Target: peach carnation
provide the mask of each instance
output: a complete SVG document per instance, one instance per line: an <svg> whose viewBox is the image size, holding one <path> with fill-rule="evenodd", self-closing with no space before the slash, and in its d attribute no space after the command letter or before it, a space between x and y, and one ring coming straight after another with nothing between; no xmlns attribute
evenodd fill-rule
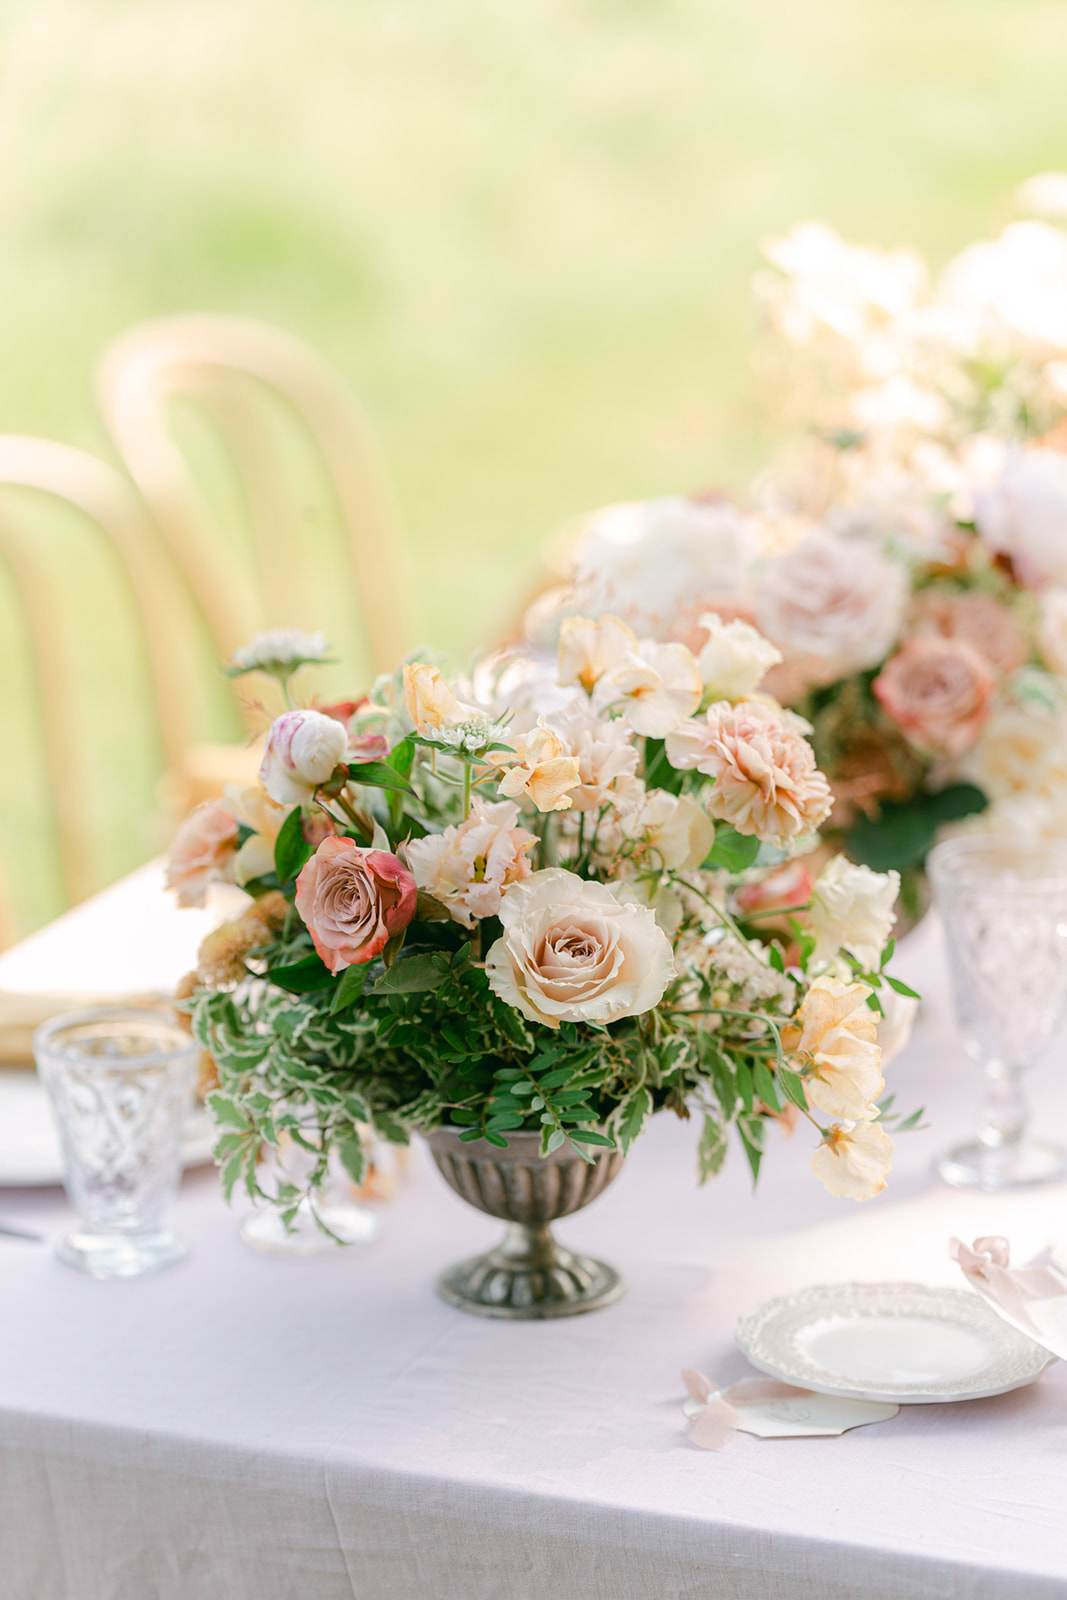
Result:
<svg viewBox="0 0 1067 1600"><path fill-rule="evenodd" d="M455 920L472 929L475 919L498 914L504 888L531 874L528 852L538 842L535 835L518 827L518 807L511 801L490 803L475 797L469 818L462 824L408 843L405 853L418 887L428 892L445 905Z"/></svg>
<svg viewBox="0 0 1067 1600"><path fill-rule="evenodd" d="M989 715L995 681L991 667L973 646L961 640L918 636L909 639L873 682L873 691L888 716L897 724L908 739L917 746L959 757L974 745Z"/></svg>
<svg viewBox="0 0 1067 1600"><path fill-rule="evenodd" d="M334 975L350 965L366 963L380 954L392 936L403 931L413 919L418 902L415 878L397 857L385 851L362 848L347 837L332 837L323 841L297 877L295 904L311 935L317 953Z"/></svg>
<svg viewBox="0 0 1067 1600"><path fill-rule="evenodd" d="M704 720L688 720L666 737L667 758L677 770L698 770L715 781L706 803L710 813L739 831L783 848L801 834L816 830L831 812L829 782L816 766L814 754L804 737L785 723L782 713L762 703L718 701L707 709Z"/></svg>

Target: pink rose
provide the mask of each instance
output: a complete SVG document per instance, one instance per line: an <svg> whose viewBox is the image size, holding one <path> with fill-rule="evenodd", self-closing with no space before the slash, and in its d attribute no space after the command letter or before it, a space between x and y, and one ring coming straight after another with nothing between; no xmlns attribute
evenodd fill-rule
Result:
<svg viewBox="0 0 1067 1600"><path fill-rule="evenodd" d="M208 886L211 881L234 882L233 865L237 848L238 825L235 816L217 799L199 805L180 826L171 847L166 876L166 887L177 891L178 904L184 907L204 905Z"/></svg>
<svg viewBox="0 0 1067 1600"><path fill-rule="evenodd" d="M989 714L996 679L988 663L973 646L959 639L918 636L908 639L899 652L889 660L871 687L884 710L911 742L920 747L958 757L973 746Z"/></svg>
<svg viewBox="0 0 1067 1600"><path fill-rule="evenodd" d="M915 633L963 641L978 651L999 675L1007 676L1026 663L1030 653L1028 644L1019 626L1006 606L991 596L977 590L954 595L929 588L918 596L913 609L912 628Z"/></svg>
<svg viewBox="0 0 1067 1600"><path fill-rule="evenodd" d="M739 907L747 914L779 910L789 910L806 905L810 901L814 882L810 869L803 859L794 858L776 867L760 881L746 884L739 889L736 897Z"/></svg>
<svg viewBox="0 0 1067 1600"><path fill-rule="evenodd" d="M348 737L344 725L332 716L310 709L301 709L284 713L273 721L259 774L260 780L270 797L278 804L285 805L310 802L316 790L330 778L346 756Z"/></svg>
<svg viewBox="0 0 1067 1600"><path fill-rule="evenodd" d="M312 937L316 952L334 975L350 965L366 963L381 953L390 938L407 927L415 915L418 890L413 876L394 854L363 848L347 837L330 837L321 844L298 876L295 899L297 908Z"/></svg>
<svg viewBox="0 0 1067 1600"><path fill-rule="evenodd" d="M735 706L721 700L708 708L704 720L688 720L666 737L666 754L676 770L698 770L715 781L706 801L708 812L741 832L782 847L801 834L816 830L832 809L828 780L817 768L810 744L784 721L783 714L761 702L741 701Z"/></svg>

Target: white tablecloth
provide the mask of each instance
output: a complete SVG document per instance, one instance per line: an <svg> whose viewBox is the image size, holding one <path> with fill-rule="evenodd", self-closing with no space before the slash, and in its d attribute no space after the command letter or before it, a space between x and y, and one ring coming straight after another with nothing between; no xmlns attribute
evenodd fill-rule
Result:
<svg viewBox="0 0 1067 1600"><path fill-rule="evenodd" d="M756 1198L737 1153L716 1184L695 1188L692 1129L662 1117L604 1198L558 1227L564 1241L603 1255L625 1270L630 1292L612 1310L544 1325L485 1322L448 1308L433 1295L436 1269L493 1241L500 1227L459 1202L425 1161L383 1215L380 1238L365 1251L302 1260L259 1257L242 1244L210 1171L188 1176L175 1215L193 1247L187 1263L151 1279L102 1285L65 1269L42 1247L0 1238L0 1595L5 1600L706 1600L890 1600L1024 1600L1067 1595L1067 1370L1056 1364L1031 1388L984 1402L904 1408L895 1420L834 1439L767 1441L738 1435L717 1455L690 1447L682 1430L680 1368L692 1364L725 1382L748 1370L731 1339L736 1318L768 1295L812 1282L888 1278L957 1282L944 1250L948 1235L1006 1231L1022 1252L1067 1232L1067 1191L1061 1186L1000 1199L951 1191L931 1177L932 1153L972 1126L979 1084L950 1033L936 929L928 925L907 955L929 998L914 1046L890 1070L904 1105L929 1103L932 1131L901 1138L889 1193L864 1208L828 1198L806 1171L810 1141L774 1139ZM69 1220L58 1192L0 1193L0 1218L38 1226L53 1238ZM1067 1087L1061 1051L1032 1077L1043 1130L1067 1137Z"/></svg>

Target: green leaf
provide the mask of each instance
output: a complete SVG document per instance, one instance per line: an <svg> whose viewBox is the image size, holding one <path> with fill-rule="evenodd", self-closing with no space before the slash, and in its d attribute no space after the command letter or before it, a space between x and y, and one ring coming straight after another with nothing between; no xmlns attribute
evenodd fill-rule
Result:
<svg viewBox="0 0 1067 1600"><path fill-rule="evenodd" d="M566 1136L561 1130L557 1129L548 1136L546 1147L546 1153L552 1153L564 1144Z"/></svg>
<svg viewBox="0 0 1067 1600"><path fill-rule="evenodd" d="M438 988L448 975L442 971L434 955L426 952L416 952L406 956L402 956L377 980L371 992L375 994L396 994L425 992Z"/></svg>
<svg viewBox="0 0 1067 1600"><path fill-rule="evenodd" d="M762 1102L773 1112L780 1112L781 1106L775 1081L764 1061L755 1061L752 1068L754 1085L755 1090Z"/></svg>
<svg viewBox="0 0 1067 1600"><path fill-rule="evenodd" d="M501 1112L492 1114L486 1125L489 1130L513 1130L521 1127L524 1119L521 1114L509 1112Z"/></svg>
<svg viewBox="0 0 1067 1600"><path fill-rule="evenodd" d="M919 794L905 804L883 801L878 819L859 818L847 835L849 853L856 860L879 871L897 870L903 872L922 864L935 839L937 829L944 823L956 821L985 809L988 803L986 795L974 785L961 783L948 786L934 794Z"/></svg>
<svg viewBox="0 0 1067 1600"><path fill-rule="evenodd" d="M652 1098L647 1088L641 1086L621 1101L611 1120L611 1126L617 1137L619 1145L624 1154L628 1153L634 1142L643 1130L652 1110Z"/></svg>
<svg viewBox="0 0 1067 1600"><path fill-rule="evenodd" d="M397 790L414 797L415 792L405 777L391 766L383 762L349 763L347 770L352 781L359 785L377 787L389 790Z"/></svg>
<svg viewBox="0 0 1067 1600"><path fill-rule="evenodd" d="M751 1070L747 1062L739 1059L736 1063L736 1077L737 1089L746 1113L752 1114L754 1100L754 1088Z"/></svg>
<svg viewBox="0 0 1067 1600"><path fill-rule="evenodd" d="M789 1100L801 1110L806 1111L808 1107L802 1076L782 1066L777 1073L778 1081Z"/></svg>
<svg viewBox="0 0 1067 1600"><path fill-rule="evenodd" d="M899 1123L894 1131L898 1133L915 1130L919 1128L920 1123L925 1111L925 1107L921 1107Z"/></svg>
<svg viewBox="0 0 1067 1600"><path fill-rule="evenodd" d="M442 921L447 922L452 921L451 915L446 906L439 900L425 891L419 890L417 897L416 919L428 922Z"/></svg>
<svg viewBox="0 0 1067 1600"><path fill-rule="evenodd" d="M569 1081L574 1077L573 1069L569 1067L555 1069L538 1078L538 1085L541 1090L556 1088Z"/></svg>
<svg viewBox="0 0 1067 1600"><path fill-rule="evenodd" d="M221 1169L220 1180L224 1198L228 1203L232 1198L233 1190L244 1169L245 1158L243 1153L232 1156L224 1162Z"/></svg>
<svg viewBox="0 0 1067 1600"><path fill-rule="evenodd" d="M251 1125L247 1115L232 1099L217 1091L213 1091L207 1097L206 1102L207 1108L214 1121L220 1124L236 1127L247 1133Z"/></svg>
<svg viewBox="0 0 1067 1600"><path fill-rule="evenodd" d="M451 1112L451 1124L465 1127L480 1123L480 1114L472 1110L455 1108Z"/></svg>
<svg viewBox="0 0 1067 1600"><path fill-rule="evenodd" d="M572 1131L569 1136L573 1143L583 1143L610 1148L615 1148L614 1140L597 1132L583 1130Z"/></svg>
<svg viewBox="0 0 1067 1600"><path fill-rule="evenodd" d="M334 1015L354 1004L357 999L361 997L366 979L368 967L367 963L347 967L342 973L330 1009L330 1014Z"/></svg>
<svg viewBox="0 0 1067 1600"><path fill-rule="evenodd" d="M919 1000L920 998L919 994L902 981L885 973L885 980L894 991L902 995Z"/></svg>
<svg viewBox="0 0 1067 1600"><path fill-rule="evenodd" d="M726 1129L718 1119L709 1114L705 1114L702 1131L698 1147L698 1171L700 1183L704 1183L719 1173L724 1163L728 1149L728 1142Z"/></svg>
<svg viewBox="0 0 1067 1600"><path fill-rule="evenodd" d="M353 1135L336 1139L334 1146L345 1169L356 1185L362 1185L366 1179L367 1165L367 1158L363 1143L359 1136Z"/></svg>
<svg viewBox="0 0 1067 1600"><path fill-rule="evenodd" d="M502 1134L487 1129L484 1136L488 1142L496 1147L503 1149L508 1149L507 1140Z"/></svg>
<svg viewBox="0 0 1067 1600"><path fill-rule="evenodd" d="M267 973L271 983L291 994L309 994L325 989L336 981L317 954L311 954L298 962L270 969Z"/></svg>
<svg viewBox="0 0 1067 1600"><path fill-rule="evenodd" d="M778 944L773 944L769 946L768 957L771 967L780 973L784 974L785 970L784 958Z"/></svg>
<svg viewBox="0 0 1067 1600"><path fill-rule="evenodd" d="M312 854L311 847L304 838L301 806L296 806L285 819L276 839L274 853L275 870L280 883L286 883L296 877Z"/></svg>
<svg viewBox="0 0 1067 1600"><path fill-rule="evenodd" d="M411 738L404 738L390 753L386 760L386 765L405 778L409 775L413 764L415 752L415 746Z"/></svg>
<svg viewBox="0 0 1067 1600"><path fill-rule="evenodd" d="M733 874L741 873L753 864L760 849L759 840L754 836L741 834L731 826L720 823L716 828L714 844L703 864L704 869L721 869Z"/></svg>
<svg viewBox="0 0 1067 1600"><path fill-rule="evenodd" d="M896 939L891 937L881 954L879 965L880 969L884 968L892 958L896 947Z"/></svg>
<svg viewBox="0 0 1067 1600"><path fill-rule="evenodd" d="M754 1186L758 1180L763 1152L763 1124L759 1118L746 1116L738 1119L738 1130L752 1174Z"/></svg>

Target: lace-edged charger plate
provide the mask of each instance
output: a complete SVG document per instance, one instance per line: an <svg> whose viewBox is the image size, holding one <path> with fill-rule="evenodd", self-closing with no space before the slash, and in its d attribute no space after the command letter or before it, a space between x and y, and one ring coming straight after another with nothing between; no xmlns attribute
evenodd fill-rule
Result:
<svg viewBox="0 0 1067 1600"><path fill-rule="evenodd" d="M1000 1394L1032 1383L1055 1357L1004 1321L974 1291L906 1283L854 1284L813 1287L768 1301L737 1324L737 1343L754 1367L785 1382L826 1394L869 1401L920 1404L976 1399Z"/></svg>

